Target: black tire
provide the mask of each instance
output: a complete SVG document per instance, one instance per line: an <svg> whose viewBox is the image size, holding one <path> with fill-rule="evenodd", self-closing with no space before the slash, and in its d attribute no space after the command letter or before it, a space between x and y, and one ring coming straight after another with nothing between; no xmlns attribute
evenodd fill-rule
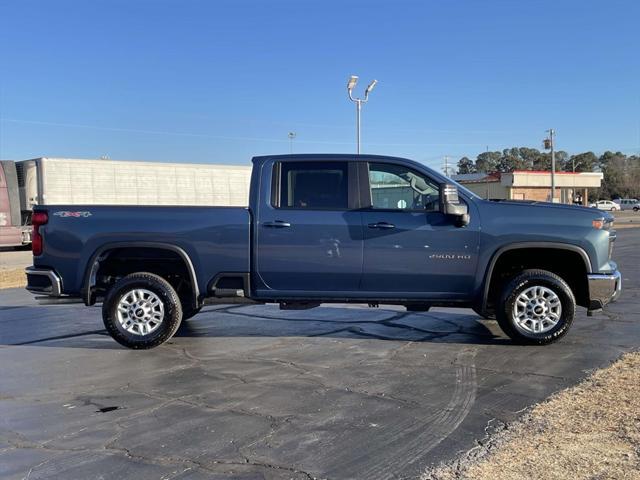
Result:
<svg viewBox="0 0 640 480"><path fill-rule="evenodd" d="M516 343L542 345L553 343L563 337L569 330L573 322L575 314L575 297L567 283L559 276L551 272L543 270L525 270L507 283L503 290L499 303L496 309L496 318L501 329ZM514 314L514 307L516 300L520 294L529 288L536 286L541 286L550 290L558 297L561 307L560 318L553 328L541 333L533 333L517 324Z"/></svg>
<svg viewBox="0 0 640 480"><path fill-rule="evenodd" d="M633 211L635 212L639 212L637 211L640 210L640 208L638 207L633 207Z"/></svg>
<svg viewBox="0 0 640 480"><path fill-rule="evenodd" d="M125 347L133 349L149 349L160 345L170 339L175 333L179 327L183 316L180 300L175 290L166 280L159 276L148 272L137 272L120 279L108 292L104 300L102 310L104 324L111 337ZM118 318L118 305L125 296L136 289L142 289L153 293L161 302L164 314L158 326L147 334L141 333L132 333L126 330Z"/></svg>

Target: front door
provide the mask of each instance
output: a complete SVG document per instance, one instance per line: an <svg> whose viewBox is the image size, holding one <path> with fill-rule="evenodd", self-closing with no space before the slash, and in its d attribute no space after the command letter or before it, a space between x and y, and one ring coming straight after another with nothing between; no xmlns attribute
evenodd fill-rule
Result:
<svg viewBox="0 0 640 480"><path fill-rule="evenodd" d="M363 273L361 289L380 297L432 298L456 300L469 298L473 287L477 262L478 244L477 218L464 228L457 227L452 218L440 212L440 185L427 175L399 164L387 163L369 163L368 168L370 207L363 210L364 254Z"/></svg>
<svg viewBox="0 0 640 480"><path fill-rule="evenodd" d="M263 184L271 186L266 198L261 198L255 235L256 246L257 294L264 298L274 295L281 297L329 297L346 292L357 292L362 271L362 234L361 213L354 208L357 201L357 187L354 163L343 161L294 161L277 162L262 175Z"/></svg>

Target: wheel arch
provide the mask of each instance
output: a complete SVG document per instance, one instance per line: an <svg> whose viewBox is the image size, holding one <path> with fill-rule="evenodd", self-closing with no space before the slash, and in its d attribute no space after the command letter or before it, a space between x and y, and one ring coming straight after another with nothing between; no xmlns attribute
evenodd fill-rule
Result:
<svg viewBox="0 0 640 480"><path fill-rule="evenodd" d="M576 245L564 243L552 242L522 242L499 247L493 254L487 268L481 290L482 294L480 301L480 311L486 314L490 296L490 289L496 268L500 259L505 257L506 254L515 252L522 253L528 251L538 251L549 250L563 252L571 252L580 257L586 273L592 273L592 268L591 263L588 255L584 249ZM584 280L586 283L586 276Z"/></svg>
<svg viewBox="0 0 640 480"><path fill-rule="evenodd" d="M137 248L145 250L158 250L175 253L181 260L188 274L192 292L191 298L193 307L196 308L200 306L200 295L197 275L191 258L185 250L178 246L171 244L159 242L111 242L103 245L94 251L90 258L85 269L81 291L83 299L86 305L90 305L94 304L96 299L93 293L97 280L97 274L100 268L102 262L106 260L114 251L125 249Z"/></svg>

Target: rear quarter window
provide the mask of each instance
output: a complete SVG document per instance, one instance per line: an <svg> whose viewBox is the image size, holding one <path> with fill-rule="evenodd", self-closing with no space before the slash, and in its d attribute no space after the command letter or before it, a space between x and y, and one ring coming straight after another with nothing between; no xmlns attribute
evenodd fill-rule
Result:
<svg viewBox="0 0 640 480"><path fill-rule="evenodd" d="M282 162L279 169L280 173L279 195L276 207L283 208L306 209L329 209L348 210L348 162L332 162Z"/></svg>

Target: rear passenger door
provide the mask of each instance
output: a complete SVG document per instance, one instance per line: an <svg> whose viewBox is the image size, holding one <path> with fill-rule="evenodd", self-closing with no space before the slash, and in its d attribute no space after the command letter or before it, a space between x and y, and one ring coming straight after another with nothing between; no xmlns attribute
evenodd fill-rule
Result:
<svg viewBox="0 0 640 480"><path fill-rule="evenodd" d="M354 163L346 161L332 161L288 160L274 163L272 167L267 166L261 177L263 192L259 201L259 208L255 234L256 247L255 268L257 276L255 288L258 295L264 298L272 296L282 297L329 297L357 291L362 271L363 247L361 216L356 209L358 204L357 177ZM265 192L264 185L271 186Z"/></svg>

